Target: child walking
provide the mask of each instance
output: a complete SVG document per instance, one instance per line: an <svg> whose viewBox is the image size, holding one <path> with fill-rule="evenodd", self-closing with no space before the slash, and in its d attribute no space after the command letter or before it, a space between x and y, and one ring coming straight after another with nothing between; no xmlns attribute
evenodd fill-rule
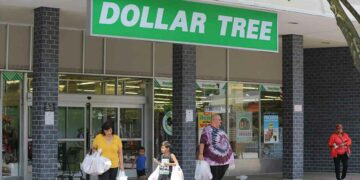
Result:
<svg viewBox="0 0 360 180"><path fill-rule="evenodd" d="M167 141L162 142L161 151L162 154L156 159L155 160L159 165L159 175L158 180L170 180L171 176L172 167L178 165L178 162L175 155L171 153L170 148L171 148L171 144Z"/></svg>
<svg viewBox="0 0 360 180"><path fill-rule="evenodd" d="M146 162L145 149L144 147L140 147L138 151L139 154L137 158L136 159L136 167L138 180L146 180Z"/></svg>

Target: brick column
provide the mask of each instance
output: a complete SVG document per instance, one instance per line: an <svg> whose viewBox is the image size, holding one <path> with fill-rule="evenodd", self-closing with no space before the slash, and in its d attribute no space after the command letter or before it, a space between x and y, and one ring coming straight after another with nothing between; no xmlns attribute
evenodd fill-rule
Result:
<svg viewBox="0 0 360 180"><path fill-rule="evenodd" d="M195 102L196 80L196 47L189 45L182 45L174 44L173 47L173 135L171 139L173 146L173 151L176 155L181 167L182 167L184 174L186 180L194 179L196 148L197 144L196 139L196 130L195 115L196 109ZM186 122L186 110L193 110L193 122Z"/></svg>
<svg viewBox="0 0 360 180"><path fill-rule="evenodd" d="M37 180L45 180L56 179L58 169L57 167L58 145L57 141L58 129L57 107L58 103L58 66L59 32L59 9L53 8L41 7L34 10L34 35L33 58L33 95L32 118L32 126L33 148L32 155L33 159L32 168L32 179ZM45 124L45 107L47 112L54 112L53 121L49 117L49 121Z"/></svg>
<svg viewBox="0 0 360 180"><path fill-rule="evenodd" d="M283 109L284 114L283 121L283 179L303 179L303 157L304 135L304 131L303 94L303 37L300 35L284 35L283 40Z"/></svg>

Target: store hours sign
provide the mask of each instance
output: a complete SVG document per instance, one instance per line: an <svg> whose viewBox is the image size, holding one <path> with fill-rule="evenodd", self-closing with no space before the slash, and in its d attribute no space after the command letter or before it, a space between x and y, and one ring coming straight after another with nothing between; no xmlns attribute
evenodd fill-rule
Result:
<svg viewBox="0 0 360 180"><path fill-rule="evenodd" d="M90 35L95 36L135 39L187 44L204 45L219 47L236 48L275 52L278 52L278 29L277 14L275 13L216 5L180 0L88 0L88 21L89 19L88 28Z"/></svg>

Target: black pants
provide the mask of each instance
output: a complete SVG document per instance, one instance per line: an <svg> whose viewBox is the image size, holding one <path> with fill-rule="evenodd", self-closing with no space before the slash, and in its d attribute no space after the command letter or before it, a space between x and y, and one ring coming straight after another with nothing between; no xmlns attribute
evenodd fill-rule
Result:
<svg viewBox="0 0 360 180"><path fill-rule="evenodd" d="M98 180L116 180L116 177L118 172L118 168L110 168L110 169L101 175L98 176Z"/></svg>
<svg viewBox="0 0 360 180"><path fill-rule="evenodd" d="M345 178L346 176L348 165L348 155L346 154L342 154L344 155L338 155L335 159L334 157L335 171L337 180L340 180ZM341 161L343 166L341 178L340 177L340 161Z"/></svg>
<svg viewBox="0 0 360 180"><path fill-rule="evenodd" d="M222 180L222 179L224 176L229 166L230 165L222 165L220 166L210 166L212 175L213 175L213 179L211 180Z"/></svg>

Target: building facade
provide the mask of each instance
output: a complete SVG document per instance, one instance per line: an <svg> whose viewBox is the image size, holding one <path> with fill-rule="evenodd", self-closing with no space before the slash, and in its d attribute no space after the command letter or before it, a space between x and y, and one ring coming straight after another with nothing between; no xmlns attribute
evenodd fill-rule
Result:
<svg viewBox="0 0 360 180"><path fill-rule="evenodd" d="M74 10L70 2L66 1L53 4L15 4L4 1L0 14L0 66L1 70L0 87L0 111L4 117L0 124L3 148L0 158L3 179L31 179L47 173L34 171L39 164L45 166L47 162L40 162L33 154L44 149L42 145L50 142L37 140L53 133L54 151L49 150L46 154L52 154L56 165L54 173L58 177L84 177L79 168L79 164L87 152L94 137L99 131L103 122L111 119L114 123L114 128L123 140L126 173L131 177L135 177L135 170L133 164L138 148L144 146L149 160L159 154L161 141L173 139L173 113L177 108L173 101L173 91L177 91L178 84L173 84L174 68L180 68L173 62L174 44L149 41L131 40L88 36L86 30L83 10ZM323 43L313 40L304 29L296 32L296 27L289 27L289 19L297 22L297 13L287 14L275 8L279 15L280 26L287 30L280 30L279 53L274 53L202 46L194 46L196 63L194 71L195 93L195 137L199 138L199 133L214 112L220 114L223 120L223 129L228 133L236 161L236 169L227 172L228 177L247 174L279 173L284 172L288 179L301 177L302 171L332 171L332 161L327 155L327 139L336 123L343 123L354 141L350 172L359 172L359 150L357 134L358 125L355 112L357 107L356 88L358 74L352 65L347 48L326 48L339 45L345 46L344 42L332 44ZM39 33L37 21L57 22L51 19L39 21L34 11L39 5L59 8L59 14L54 16L58 21L58 40L46 42L44 46L37 46L38 39L55 32ZM37 116L45 111L54 112L55 117L54 124L56 129L52 131L38 125ZM58 60L53 63L43 64L38 54L47 53L46 44L58 44L58 51L52 52L58 56ZM58 100L50 103L40 97L48 97L47 93L57 93ZM55 109L38 108L38 103L44 101ZM288 147L297 142L301 142L298 151ZM303 162L304 166L294 167L292 163L298 160ZM80 9L86 8L85 1L75 5ZM52 84L42 90L42 84L54 80ZM325 19L333 23L334 19L327 17L321 17ZM148 161L148 167L152 167L152 162ZM301 110L295 112L295 106ZM308 20L303 23L314 23ZM339 69L339 73L331 73ZM296 36L286 34L301 34ZM268 6L264 4L260 9Z"/></svg>

